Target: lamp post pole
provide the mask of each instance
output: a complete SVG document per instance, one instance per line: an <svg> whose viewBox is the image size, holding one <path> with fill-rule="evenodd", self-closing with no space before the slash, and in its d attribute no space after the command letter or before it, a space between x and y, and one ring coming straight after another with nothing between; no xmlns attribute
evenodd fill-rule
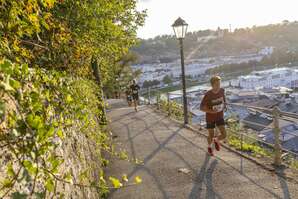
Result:
<svg viewBox="0 0 298 199"><path fill-rule="evenodd" d="M176 38L179 40L180 47L181 61L181 75L182 81L183 99L183 103L184 121L184 125L187 125L188 123L188 112L186 90L185 72L184 61L183 41L183 40L185 36L186 36L188 24L181 18L179 17L174 23L172 26L175 33Z"/></svg>
<svg viewBox="0 0 298 199"><path fill-rule="evenodd" d="M183 43L183 39L181 37L179 40L180 47L181 61L182 83L183 97L183 103L184 119L184 125L188 124L188 112L186 91L186 87L185 74L184 57Z"/></svg>

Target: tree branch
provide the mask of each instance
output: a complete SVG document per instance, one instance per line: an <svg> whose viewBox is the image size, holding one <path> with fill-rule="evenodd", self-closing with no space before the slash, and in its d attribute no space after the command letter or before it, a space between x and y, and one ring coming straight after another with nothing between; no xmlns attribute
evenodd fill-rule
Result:
<svg viewBox="0 0 298 199"><path fill-rule="evenodd" d="M46 50L48 50L50 49L44 46L42 46L38 44L34 43L30 41L25 40L21 40L21 43L23 43L38 47Z"/></svg>

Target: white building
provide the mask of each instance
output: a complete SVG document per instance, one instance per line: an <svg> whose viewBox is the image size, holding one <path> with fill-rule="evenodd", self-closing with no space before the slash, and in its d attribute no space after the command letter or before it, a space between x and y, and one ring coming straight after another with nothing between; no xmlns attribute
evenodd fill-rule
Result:
<svg viewBox="0 0 298 199"><path fill-rule="evenodd" d="M259 53L261 55L267 56L272 54L274 50L275 49L271 46L272 47L266 47L260 50Z"/></svg>
<svg viewBox="0 0 298 199"><path fill-rule="evenodd" d="M238 83L240 87L248 89L254 89L259 87L267 88L280 87L297 88L298 86L298 70L296 69L284 68L275 68L277 69L273 69L264 71L252 72L251 75L244 76L240 76L238 79Z"/></svg>
<svg viewBox="0 0 298 199"><path fill-rule="evenodd" d="M193 77L204 74L205 73L207 69L214 67L214 65L210 64L194 63L190 63L192 64L186 64L185 67L185 75L187 75ZM170 68L170 75L174 77L180 77L181 73L181 65L179 64L172 64Z"/></svg>

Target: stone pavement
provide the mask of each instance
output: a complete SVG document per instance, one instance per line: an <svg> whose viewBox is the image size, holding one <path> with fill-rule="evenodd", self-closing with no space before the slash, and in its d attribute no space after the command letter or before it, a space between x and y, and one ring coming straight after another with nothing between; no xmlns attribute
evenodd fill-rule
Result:
<svg viewBox="0 0 298 199"><path fill-rule="evenodd" d="M108 111L108 116L111 122L109 127L116 137L114 140L118 148L126 149L131 158L137 158L144 161L144 165L137 165L121 160L111 160L107 174L120 178L123 173L127 174L132 182L135 176L141 176L143 182L138 185L115 190L110 193L109 198L116 199L157 199L161 198L178 199L197 199L201 198L238 199L270 199L275 198L298 199L298 186L297 182L285 179L272 172L266 170L252 162L238 155L223 148L220 152L215 152L215 157L210 157L206 152L207 146L205 137L199 135L190 130L182 128L180 124L174 122L163 115L157 113L151 108L147 106L142 106L137 113L120 100L109 100L111 107ZM183 168L188 169L190 173L179 172L177 171Z"/></svg>

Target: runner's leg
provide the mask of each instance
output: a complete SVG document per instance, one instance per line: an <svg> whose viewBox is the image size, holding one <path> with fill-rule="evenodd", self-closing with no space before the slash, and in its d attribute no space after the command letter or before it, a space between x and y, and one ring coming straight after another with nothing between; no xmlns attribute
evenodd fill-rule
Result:
<svg viewBox="0 0 298 199"><path fill-rule="evenodd" d="M214 128L210 128L210 125L208 128L208 134L209 134L207 138L208 146L207 150L210 156L213 156L214 155L213 152L211 145L214 137Z"/></svg>
<svg viewBox="0 0 298 199"><path fill-rule="evenodd" d="M227 134L226 135L225 125L222 125L218 126L219 131L220 129L220 134L217 139L220 141L221 140L225 139Z"/></svg>
<svg viewBox="0 0 298 199"><path fill-rule="evenodd" d="M135 110L138 111L137 107L138 105L138 100L136 98L135 103Z"/></svg>
<svg viewBox="0 0 298 199"><path fill-rule="evenodd" d="M207 138L208 146L211 146L214 136L214 129L210 128L210 130L208 127L208 137Z"/></svg>
<svg viewBox="0 0 298 199"><path fill-rule="evenodd" d="M137 107L139 104L139 98L138 93L135 97L135 110L137 111L138 110Z"/></svg>
<svg viewBox="0 0 298 199"><path fill-rule="evenodd" d="M133 97L134 107L135 107L135 111L137 111L137 101L136 97Z"/></svg>

